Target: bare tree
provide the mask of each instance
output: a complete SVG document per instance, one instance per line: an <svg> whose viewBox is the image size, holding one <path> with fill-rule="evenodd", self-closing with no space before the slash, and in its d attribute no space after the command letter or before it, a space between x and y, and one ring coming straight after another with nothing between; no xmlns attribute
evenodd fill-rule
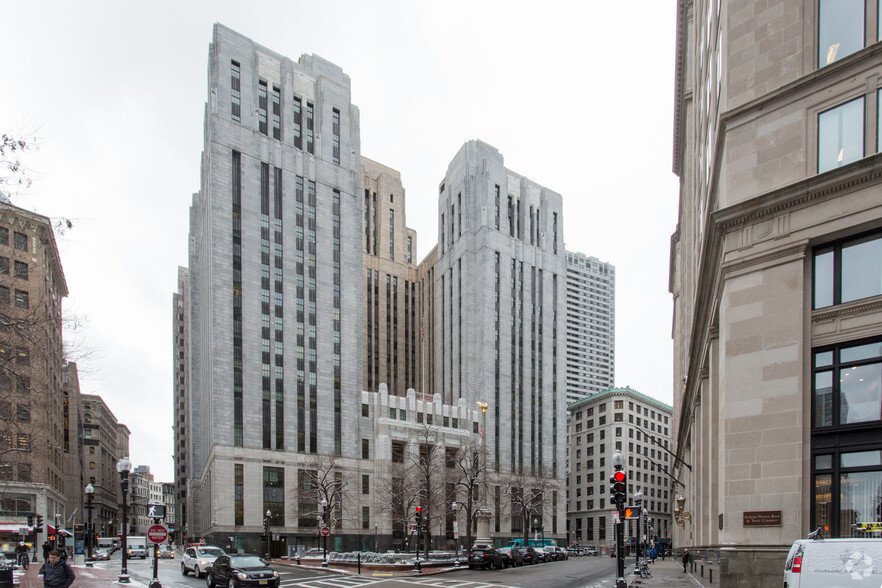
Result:
<svg viewBox="0 0 882 588"><path fill-rule="evenodd" d="M472 549L472 534L476 521L482 495L486 496L487 489L484 484L485 474L487 467L481 457L481 444L473 440L473 442L456 450L454 454L445 457L453 461L453 473L451 478L458 501L459 508L465 516L466 522L466 549Z"/></svg>
<svg viewBox="0 0 882 588"><path fill-rule="evenodd" d="M349 483L334 455L315 455L300 471L293 498L298 516L298 526L305 527L315 525L318 529L320 522L331 528L342 527L345 519L343 508ZM321 504L323 500L327 501L327 520Z"/></svg>
<svg viewBox="0 0 882 588"><path fill-rule="evenodd" d="M520 522L524 536L524 546L528 543L531 520L536 519L538 528L544 527L544 519L545 501L549 492L552 488L552 477L550 471L543 467L537 477L516 473L511 474L508 478L505 485L505 494L508 499L508 504L505 509L509 514L513 527L517 527Z"/></svg>

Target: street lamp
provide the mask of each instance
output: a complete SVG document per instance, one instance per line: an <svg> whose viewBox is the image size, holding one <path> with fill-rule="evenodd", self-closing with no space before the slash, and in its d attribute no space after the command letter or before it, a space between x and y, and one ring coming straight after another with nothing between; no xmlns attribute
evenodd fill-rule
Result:
<svg viewBox="0 0 882 588"><path fill-rule="evenodd" d="M266 547L266 558L268 561L271 557L271 547L270 540L271 542L270 529L270 520L272 513L268 508L265 514L265 519L264 523L265 527Z"/></svg>
<svg viewBox="0 0 882 588"><path fill-rule="evenodd" d="M458 542L458 515L459 505L454 501L451 505L451 509L453 513L453 532L455 551L456 552L455 559L455 566L459 564L459 560L460 548Z"/></svg>
<svg viewBox="0 0 882 588"><path fill-rule="evenodd" d="M92 519L93 501L94 487L90 482L85 488L86 502L86 508L88 515L88 523L86 531L86 540L87 554L86 567L93 567L92 558Z"/></svg>
<svg viewBox="0 0 882 588"><path fill-rule="evenodd" d="M375 553L379 552L378 551L378 525L379 524L375 523Z"/></svg>
<svg viewBox="0 0 882 588"><path fill-rule="evenodd" d="M640 526L641 510L643 499L643 494L638 490L633 496L637 512L636 527L636 535L635 539L636 553L635 559L636 565L636 569L639 569L639 559L641 551L640 544Z"/></svg>
<svg viewBox="0 0 882 588"><path fill-rule="evenodd" d="M685 510L685 504L686 500L681 493L676 499L677 506L674 509L673 513L676 524L680 525L681 527L685 527L685 520L692 521L692 516L690 512Z"/></svg>
<svg viewBox="0 0 882 588"><path fill-rule="evenodd" d="M129 482L128 478L131 470L132 464L128 457L123 457L118 462L116 467L120 475L120 484L122 496L122 550L121 571L118 580L121 583L130 583L130 578L127 571L127 524L128 520L127 501L128 486Z"/></svg>
<svg viewBox="0 0 882 588"><path fill-rule="evenodd" d="M323 496L321 503L323 514L322 534L323 538L323 558L322 567L328 568L327 555L327 536L324 532L324 527L328 525L328 503L327 499Z"/></svg>

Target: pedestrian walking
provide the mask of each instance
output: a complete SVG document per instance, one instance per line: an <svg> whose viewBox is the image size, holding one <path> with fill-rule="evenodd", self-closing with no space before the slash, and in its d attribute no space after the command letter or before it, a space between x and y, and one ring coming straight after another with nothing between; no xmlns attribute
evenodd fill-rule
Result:
<svg viewBox="0 0 882 588"><path fill-rule="evenodd" d="M70 565L65 561L60 560L60 552L54 549L49 551L48 556L48 561L43 564L38 573L43 576L43 586L46 588L69 588L73 583L76 576Z"/></svg>
<svg viewBox="0 0 882 588"><path fill-rule="evenodd" d="M44 562L49 560L48 559L48 555L51 548L49 543L48 540L43 542L45 543L42 545L43 557Z"/></svg>
<svg viewBox="0 0 882 588"><path fill-rule="evenodd" d="M683 568L683 570L684 574L687 570L687 567L691 560L690 555L687 548L684 552L682 556L681 561Z"/></svg>

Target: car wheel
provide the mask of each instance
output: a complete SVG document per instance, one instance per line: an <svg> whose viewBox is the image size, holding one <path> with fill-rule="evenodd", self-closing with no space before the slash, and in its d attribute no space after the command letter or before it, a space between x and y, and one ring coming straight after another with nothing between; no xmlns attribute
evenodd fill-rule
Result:
<svg viewBox="0 0 882 588"><path fill-rule="evenodd" d="M234 578L230 578L228 584L228 588L236 588L236 583Z"/></svg>
<svg viewBox="0 0 882 588"><path fill-rule="evenodd" d="M202 577L198 564L194 567L194 572L193 572L195 577L198 578Z"/></svg>
<svg viewBox="0 0 882 588"><path fill-rule="evenodd" d="M181 572L183 576L187 576L189 572L188 571L186 567L182 561L181 566Z"/></svg>
<svg viewBox="0 0 882 588"><path fill-rule="evenodd" d="M213 575L209 572L205 574L205 579L207 587L208 588L214 588L214 580Z"/></svg>

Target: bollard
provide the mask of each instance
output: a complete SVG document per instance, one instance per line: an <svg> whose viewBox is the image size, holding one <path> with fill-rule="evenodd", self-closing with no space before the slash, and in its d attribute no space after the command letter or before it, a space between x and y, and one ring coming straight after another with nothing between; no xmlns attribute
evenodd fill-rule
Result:
<svg viewBox="0 0 882 588"><path fill-rule="evenodd" d="M703 563L700 567L700 577L704 578L704 566Z"/></svg>
<svg viewBox="0 0 882 588"><path fill-rule="evenodd" d="M713 583L713 570L711 569L709 569L709 583Z"/></svg>
<svg viewBox="0 0 882 588"><path fill-rule="evenodd" d="M358 572L357 572L360 576L361 572L361 555L360 551L357 555L357 562L358 568L357 566Z"/></svg>

